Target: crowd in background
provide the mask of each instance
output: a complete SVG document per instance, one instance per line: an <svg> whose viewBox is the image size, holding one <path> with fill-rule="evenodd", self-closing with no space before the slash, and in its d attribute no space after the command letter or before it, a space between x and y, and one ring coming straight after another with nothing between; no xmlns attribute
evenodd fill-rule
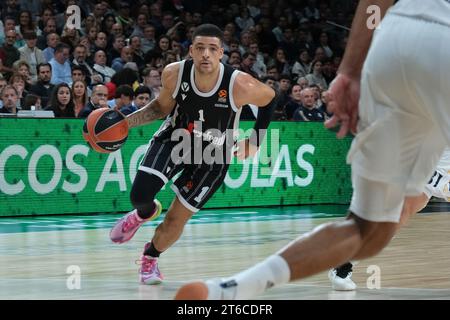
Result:
<svg viewBox="0 0 450 320"><path fill-rule="evenodd" d="M203 23L216 23L224 32L224 55L222 62L250 74L275 89L278 94L276 109L273 114L273 120L324 121L329 115L322 95L335 76L344 51L357 0L248 0L223 2L215 0L138 0L133 2L81 0L4 0L0 5L0 114L14 114L22 110L50 110L57 117L86 117L96 108L109 106L128 114L142 107L158 95L161 87L161 72L167 64L189 58L188 51L195 27ZM73 4L80 9L80 28L71 28L67 21L73 21L66 11ZM254 106L245 106L241 119L254 119L256 112Z"/></svg>

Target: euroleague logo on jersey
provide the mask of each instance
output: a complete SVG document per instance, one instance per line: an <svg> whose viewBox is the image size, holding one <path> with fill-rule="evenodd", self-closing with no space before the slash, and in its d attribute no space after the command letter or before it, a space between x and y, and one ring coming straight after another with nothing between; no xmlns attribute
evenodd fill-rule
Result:
<svg viewBox="0 0 450 320"><path fill-rule="evenodd" d="M218 92L218 99L216 104L215 102L215 107L224 108L228 108L227 102L227 98L228 94L227 90L223 89Z"/></svg>
<svg viewBox="0 0 450 320"><path fill-rule="evenodd" d="M222 103L226 103L227 101L227 90L223 90L225 89L221 90L218 93L219 99L218 97L218 102Z"/></svg>

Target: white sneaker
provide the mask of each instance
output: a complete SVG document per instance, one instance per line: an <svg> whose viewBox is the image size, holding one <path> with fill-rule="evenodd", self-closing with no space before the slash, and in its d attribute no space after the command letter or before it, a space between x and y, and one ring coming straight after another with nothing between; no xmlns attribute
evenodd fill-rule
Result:
<svg viewBox="0 0 450 320"><path fill-rule="evenodd" d="M337 273L336 269L333 269L328 272L328 277L331 282L332 286L333 289L339 291L351 291L355 290L357 286L356 285L351 278L353 272L349 272L345 278L342 278L337 275Z"/></svg>

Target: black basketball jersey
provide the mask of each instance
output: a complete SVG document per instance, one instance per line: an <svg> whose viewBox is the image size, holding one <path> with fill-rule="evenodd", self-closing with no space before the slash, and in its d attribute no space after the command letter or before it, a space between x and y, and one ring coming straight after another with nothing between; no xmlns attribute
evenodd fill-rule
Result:
<svg viewBox="0 0 450 320"><path fill-rule="evenodd" d="M174 134L176 130L181 130L190 135L193 147L204 149L209 146L222 150L225 152L233 146L233 132L238 126L240 111L234 103L232 93L234 81L239 71L221 63L220 66L219 76L216 84L210 92L206 93L199 91L195 84L194 77L194 69L193 60L184 60L180 62L180 69L177 84L173 96L177 103L171 114L166 119L154 136L155 140L162 143L173 142L179 141L180 133Z"/></svg>

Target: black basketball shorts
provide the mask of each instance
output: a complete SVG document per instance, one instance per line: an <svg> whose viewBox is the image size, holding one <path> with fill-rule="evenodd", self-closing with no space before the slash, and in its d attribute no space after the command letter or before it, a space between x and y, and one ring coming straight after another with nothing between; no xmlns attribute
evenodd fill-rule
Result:
<svg viewBox="0 0 450 320"><path fill-rule="evenodd" d="M188 209L193 212L199 211L203 206L222 184L225 178L228 168L227 164L220 165L216 164L211 165L203 164L191 164L177 163L173 161L171 154L173 147L177 144L174 142L166 142L162 143L152 139L148 149L139 167L139 170L157 176L166 184L175 177L171 187L176 194L180 202Z"/></svg>

